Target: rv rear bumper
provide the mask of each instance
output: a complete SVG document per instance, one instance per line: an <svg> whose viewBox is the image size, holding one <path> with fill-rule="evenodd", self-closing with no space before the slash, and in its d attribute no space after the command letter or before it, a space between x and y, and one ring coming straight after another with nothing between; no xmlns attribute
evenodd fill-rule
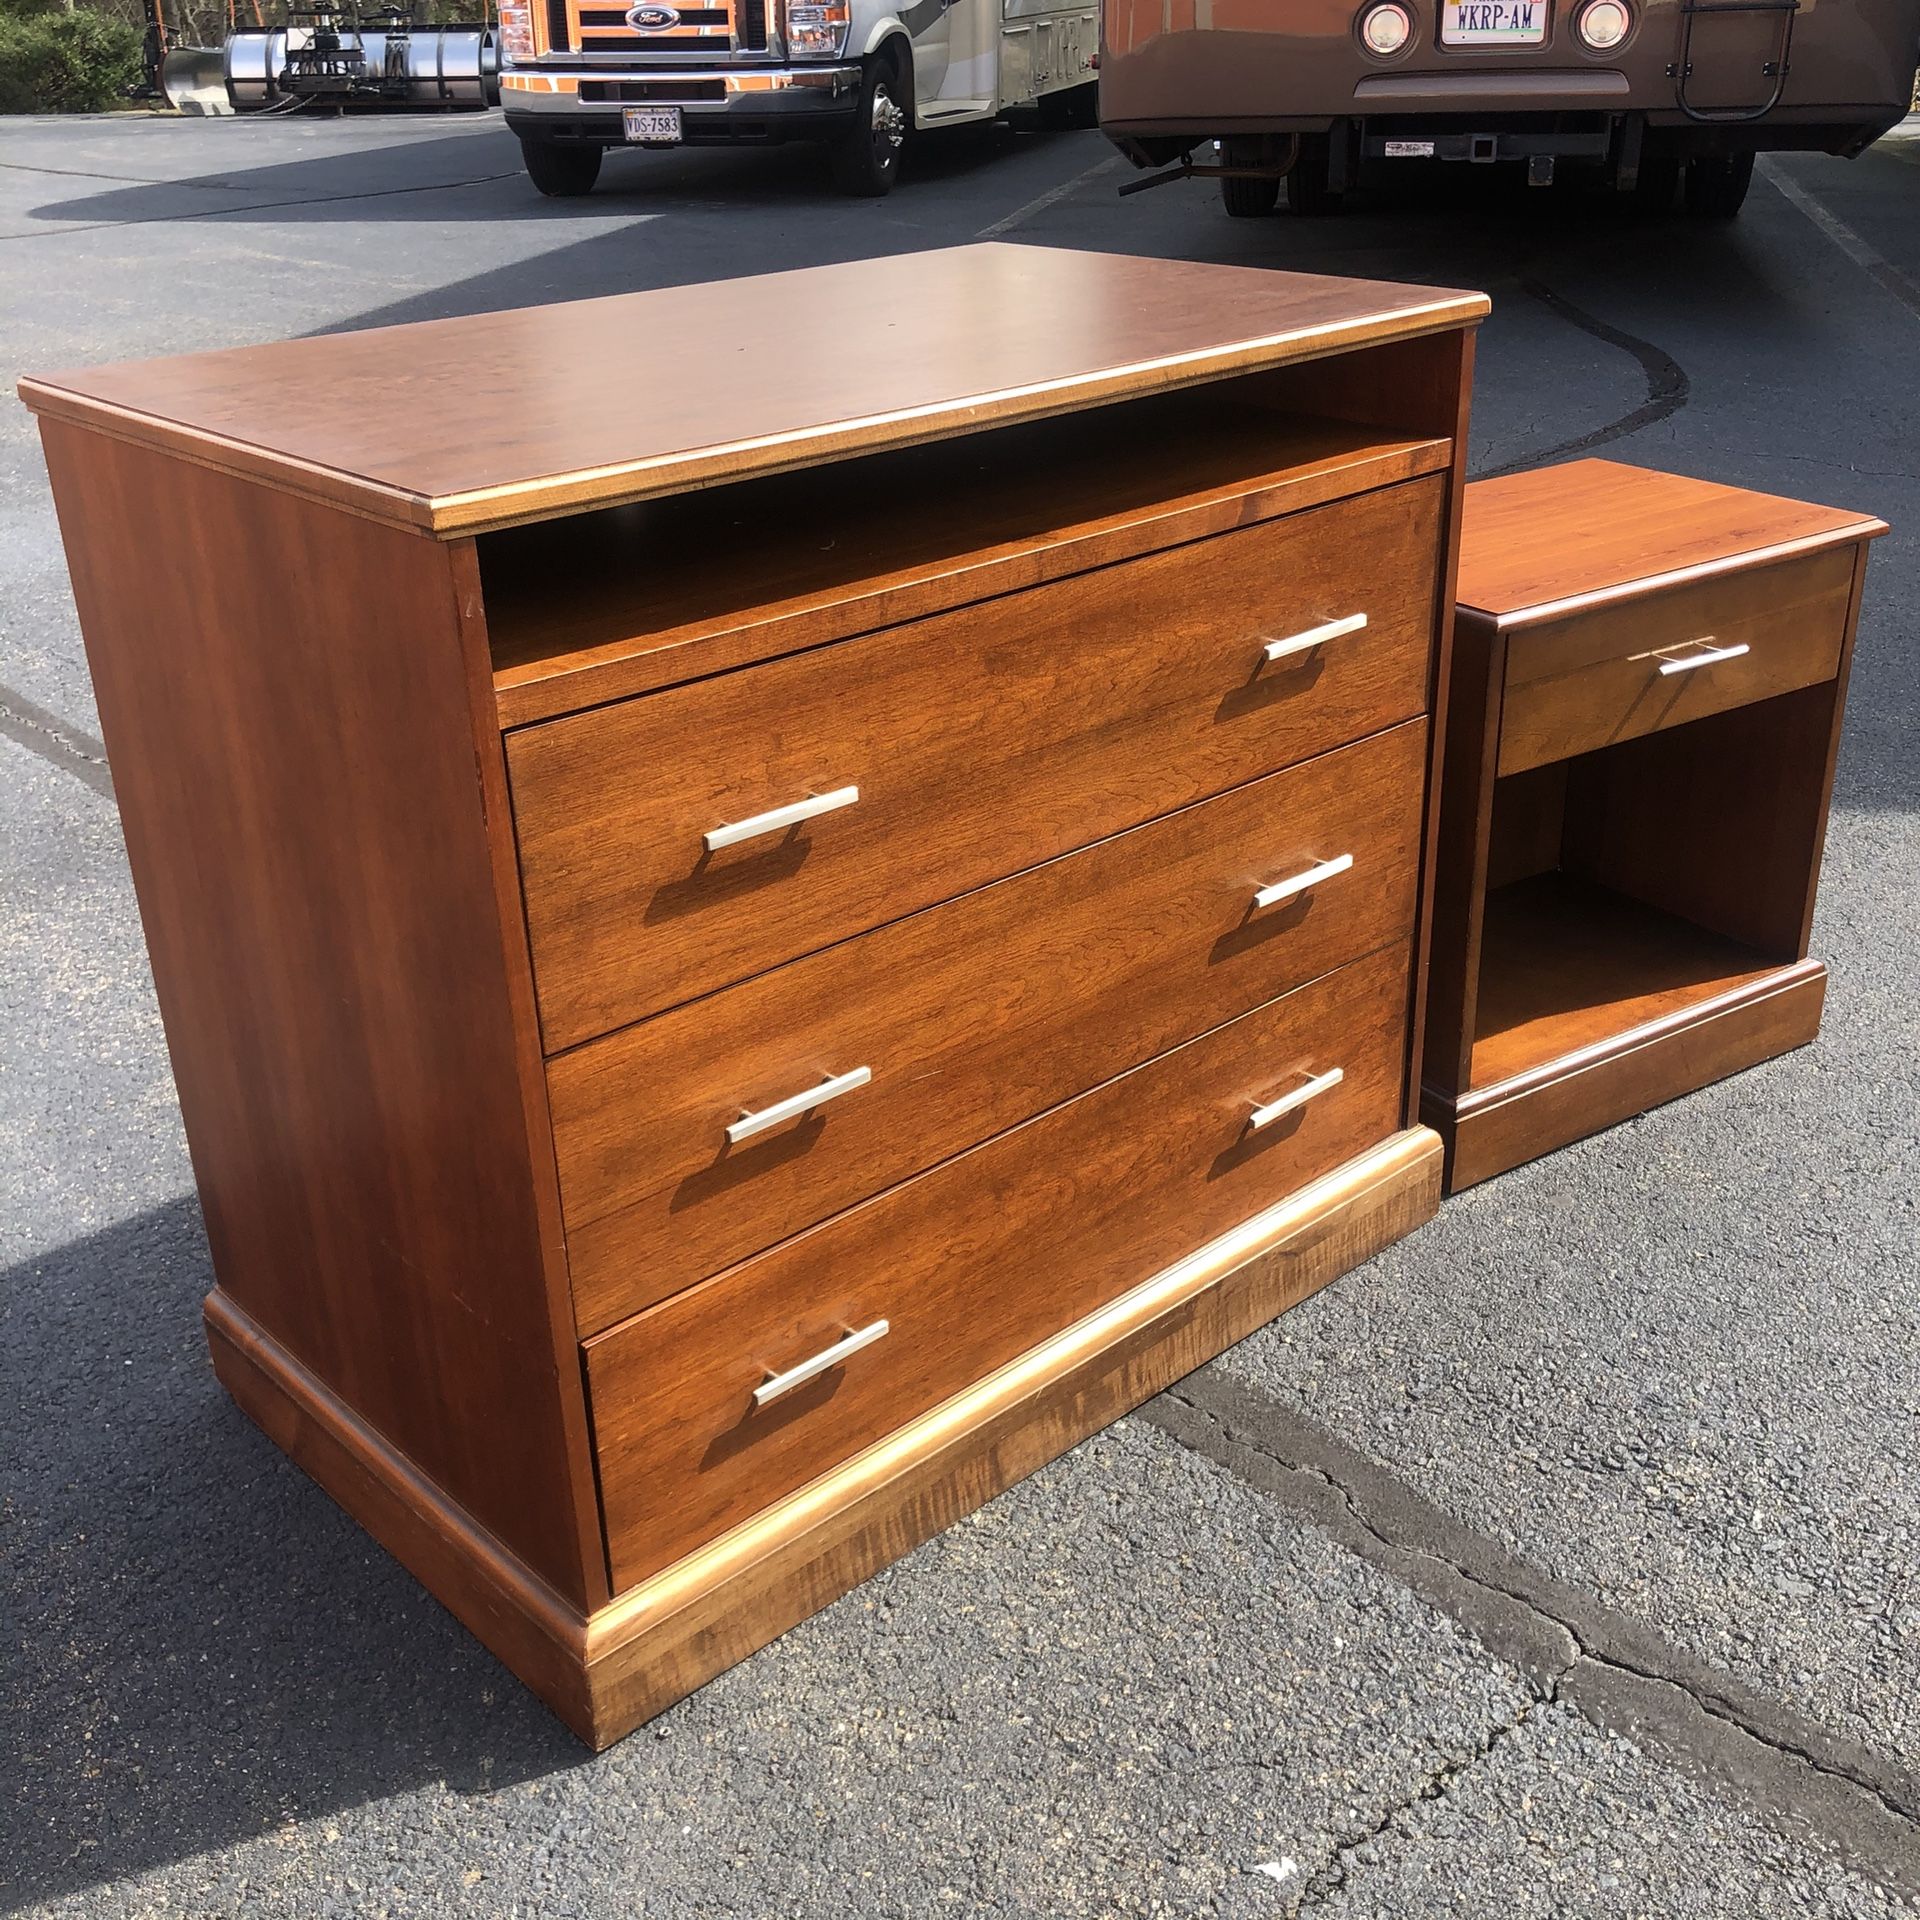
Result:
<svg viewBox="0 0 1920 1920"><path fill-rule="evenodd" d="M760 141L830 134L852 121L856 110L862 78L858 65L811 68L782 68L510 70L501 76L502 103L508 128L524 137L569 144L624 145L623 107L644 105L679 108L686 143Z"/></svg>

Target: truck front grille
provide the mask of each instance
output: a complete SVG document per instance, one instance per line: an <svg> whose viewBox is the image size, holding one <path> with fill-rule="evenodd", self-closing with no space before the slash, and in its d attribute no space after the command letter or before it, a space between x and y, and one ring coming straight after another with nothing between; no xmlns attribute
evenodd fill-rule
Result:
<svg viewBox="0 0 1920 1920"><path fill-rule="evenodd" d="M731 4L679 8L677 23L657 32L636 32L628 18L628 8L596 0L549 0L551 40L556 50L574 49L582 53L722 59L735 50L764 51L768 44L766 0L731 0Z"/></svg>
<svg viewBox="0 0 1920 1920"><path fill-rule="evenodd" d="M579 18L583 29L622 29L627 27L626 10L619 8L587 8L580 11ZM679 25L688 28L726 27L730 24L728 10L723 7L693 9L679 9Z"/></svg>
<svg viewBox="0 0 1920 1920"><path fill-rule="evenodd" d="M683 80L662 79L655 81L605 81L581 80L578 97L585 102L637 103L651 101L691 102L725 100L725 82L718 80Z"/></svg>

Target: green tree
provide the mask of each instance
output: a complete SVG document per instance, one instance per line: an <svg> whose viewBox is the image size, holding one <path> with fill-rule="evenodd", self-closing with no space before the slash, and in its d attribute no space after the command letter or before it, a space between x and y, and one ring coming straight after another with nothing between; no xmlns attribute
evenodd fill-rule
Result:
<svg viewBox="0 0 1920 1920"><path fill-rule="evenodd" d="M0 0L0 113L99 111L120 101L141 77L141 35L131 24L100 12L63 6L60 0Z"/></svg>

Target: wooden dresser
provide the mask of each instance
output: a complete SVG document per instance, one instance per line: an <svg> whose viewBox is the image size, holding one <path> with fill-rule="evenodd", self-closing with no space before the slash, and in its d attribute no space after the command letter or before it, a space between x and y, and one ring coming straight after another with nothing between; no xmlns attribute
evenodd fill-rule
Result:
<svg viewBox="0 0 1920 1920"><path fill-rule="evenodd" d="M243 1408L591 1743L603 1744L1431 1214L1440 1147L1414 1119L1435 697L1443 678L1473 331L1479 295L1004 246L981 247L32 380L218 1279L206 1309L216 1369Z"/></svg>

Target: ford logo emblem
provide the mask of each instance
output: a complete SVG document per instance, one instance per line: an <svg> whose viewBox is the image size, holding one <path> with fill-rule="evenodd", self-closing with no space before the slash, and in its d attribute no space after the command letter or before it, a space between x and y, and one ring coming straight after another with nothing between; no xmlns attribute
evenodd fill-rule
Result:
<svg viewBox="0 0 1920 1920"><path fill-rule="evenodd" d="M680 25L681 16L677 8L662 4L643 4L631 8L625 16L627 22L635 31L646 32L663 31Z"/></svg>

